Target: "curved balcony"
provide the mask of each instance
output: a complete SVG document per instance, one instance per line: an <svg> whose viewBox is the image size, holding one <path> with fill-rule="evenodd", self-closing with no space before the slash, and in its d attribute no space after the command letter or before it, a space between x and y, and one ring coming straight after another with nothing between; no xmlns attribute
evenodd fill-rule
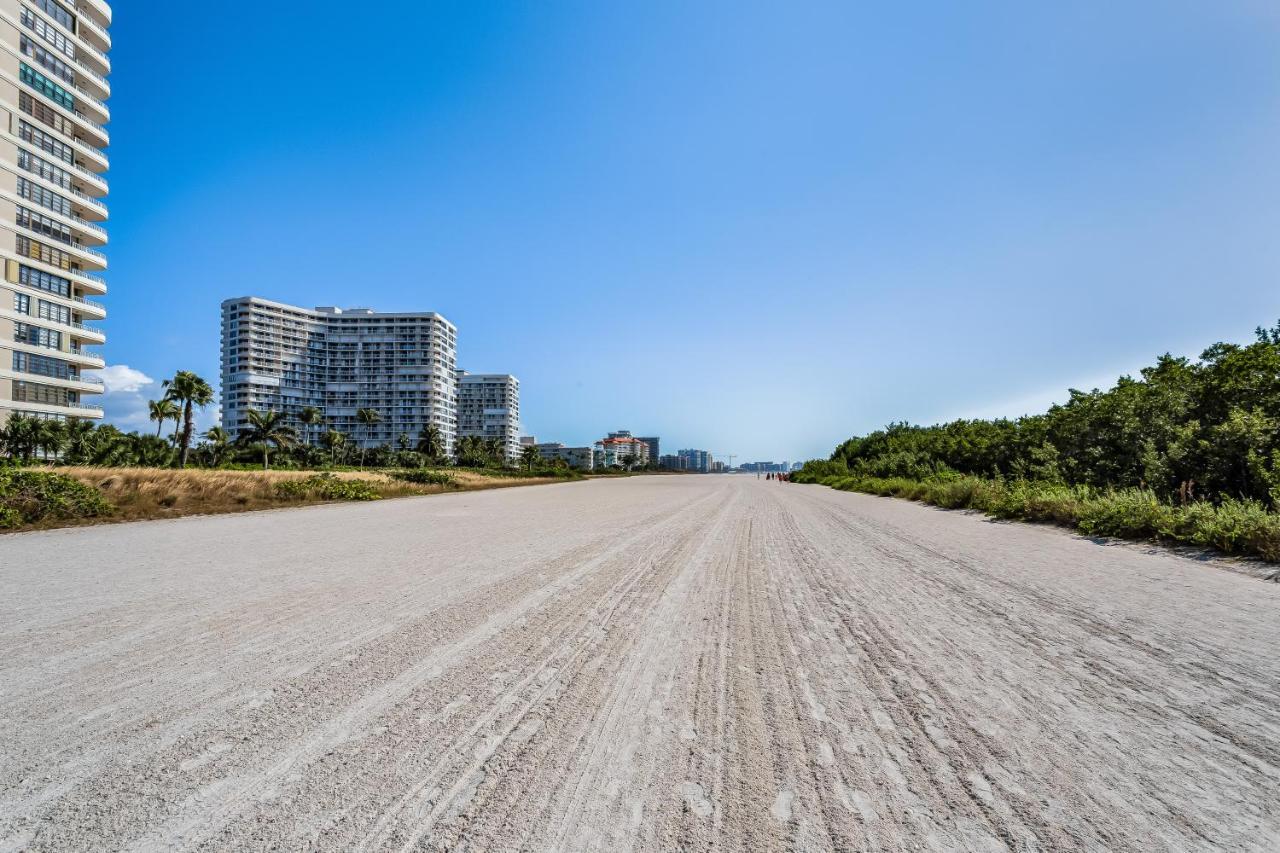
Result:
<svg viewBox="0 0 1280 853"><path fill-rule="evenodd" d="M102 356L95 354L75 345L71 345L65 354L92 367L105 367L105 361Z"/></svg>
<svg viewBox="0 0 1280 853"><path fill-rule="evenodd" d="M103 50L110 50L112 43L111 37L107 29L92 17L81 13L77 18L78 24L78 30L82 29L86 31L88 36L96 41ZM83 40L86 36L86 32L77 32Z"/></svg>
<svg viewBox="0 0 1280 853"><path fill-rule="evenodd" d="M109 5L103 0L79 0L78 5L78 11L82 13L88 12L97 16L98 22L104 26L110 26L112 19L112 11Z"/></svg>

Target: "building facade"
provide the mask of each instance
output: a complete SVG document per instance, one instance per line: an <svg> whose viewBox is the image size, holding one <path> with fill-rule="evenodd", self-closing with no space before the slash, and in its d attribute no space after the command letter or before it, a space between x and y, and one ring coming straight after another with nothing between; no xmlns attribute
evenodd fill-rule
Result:
<svg viewBox="0 0 1280 853"><path fill-rule="evenodd" d="M660 447L660 438L656 436L638 437L637 440L646 444L648 449L648 460L655 462L661 458Z"/></svg>
<svg viewBox="0 0 1280 853"><path fill-rule="evenodd" d="M541 443L536 445L542 459L549 461L564 460L570 468L589 471L594 470L594 450L590 447L568 447L560 443Z"/></svg>
<svg viewBox="0 0 1280 853"><path fill-rule="evenodd" d="M517 462L521 453L519 412L519 380L510 374L471 374L458 369L457 375L457 437L472 436L501 442L507 462Z"/></svg>
<svg viewBox="0 0 1280 853"><path fill-rule="evenodd" d="M712 460L712 456L708 451L695 449L682 449L676 454L681 461L681 470L687 470L692 472L709 473Z"/></svg>
<svg viewBox="0 0 1280 853"><path fill-rule="evenodd" d="M243 297L222 302L222 425L234 439L247 424L248 410L284 412L304 443L316 445L325 431L335 428L357 446L371 447L391 443L404 433L414 442L428 423L437 426L451 455L457 430L456 371L456 327L437 313L378 313L369 309L303 308L254 297ZM324 423L303 425L298 416L307 407L319 409ZM359 423L356 414L361 408L377 411L381 421L371 425Z"/></svg>
<svg viewBox="0 0 1280 853"><path fill-rule="evenodd" d="M97 347L105 343L105 335L94 323L107 315L97 298L107 291L100 273L105 267L106 183L109 111L105 103L109 96L111 7L102 0L0 0L0 174L0 256L4 272L0 282L0 424L16 413L43 418L102 418L102 409L93 401L103 392L101 380L84 372L105 366Z"/></svg>
<svg viewBox="0 0 1280 853"><path fill-rule="evenodd" d="M633 437L629 431L620 431L611 433L595 445L595 463L597 467L643 467L649 463L649 446L644 440Z"/></svg>

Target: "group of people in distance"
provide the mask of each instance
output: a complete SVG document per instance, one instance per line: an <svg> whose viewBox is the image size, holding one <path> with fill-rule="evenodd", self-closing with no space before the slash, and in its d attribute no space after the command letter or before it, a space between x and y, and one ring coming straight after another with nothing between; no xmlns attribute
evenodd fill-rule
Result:
<svg viewBox="0 0 1280 853"><path fill-rule="evenodd" d="M789 473L780 473L768 472L766 479L771 480L775 480L781 482L787 482L791 479Z"/></svg>

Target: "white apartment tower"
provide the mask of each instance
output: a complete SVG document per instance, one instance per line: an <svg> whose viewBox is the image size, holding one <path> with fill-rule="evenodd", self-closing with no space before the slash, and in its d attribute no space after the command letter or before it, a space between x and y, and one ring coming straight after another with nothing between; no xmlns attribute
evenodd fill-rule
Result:
<svg viewBox="0 0 1280 853"><path fill-rule="evenodd" d="M108 240L104 229L108 134L109 62L111 9L104 0L0 0L0 221L0 255L4 272L0 279L0 424L16 413L45 418L102 418L102 409L90 401L103 390L100 380L85 375L84 370L104 367L104 360L92 347L105 343L104 333L92 324L107 314L96 298L107 291L99 272L107 266L101 248Z"/></svg>
<svg viewBox="0 0 1280 853"><path fill-rule="evenodd" d="M316 444L325 430L332 428L344 433L354 444L370 447L393 442L402 434L415 441L426 424L436 424L444 438L447 453L452 453L457 429L456 370L456 328L437 313L378 313L369 309L301 308L251 296L222 302L221 406L223 427L235 438L246 424L248 410L284 412L304 443ZM298 416L306 406L320 410L325 422L315 426L302 425ZM356 421L356 411L367 408L379 412L380 422L369 426Z"/></svg>
<svg viewBox="0 0 1280 853"><path fill-rule="evenodd" d="M471 436L500 441L505 449L505 458L513 463L520 457L519 380L510 374L470 374L459 369L457 373L458 383L457 411L458 437Z"/></svg>

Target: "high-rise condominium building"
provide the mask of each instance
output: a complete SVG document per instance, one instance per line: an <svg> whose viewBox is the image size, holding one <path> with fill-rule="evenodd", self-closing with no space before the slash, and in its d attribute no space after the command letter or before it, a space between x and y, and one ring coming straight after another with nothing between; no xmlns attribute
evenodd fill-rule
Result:
<svg viewBox="0 0 1280 853"><path fill-rule="evenodd" d="M90 347L105 343L104 333L92 323L105 317L105 308L95 299L107 290L98 272L107 267L104 255L107 182L108 111L111 8L101 0L0 0L0 111L4 112L0 136L0 257L4 260L0 283L0 424L16 413L45 418L101 418L102 410L90 401L102 392L101 380L84 375L84 370L104 367L103 357Z"/></svg>
<svg viewBox="0 0 1280 853"><path fill-rule="evenodd" d="M661 458L660 447L660 437L654 436L647 437L637 437L637 440L646 444L648 448L648 459L652 462L656 463Z"/></svg>
<svg viewBox="0 0 1280 853"><path fill-rule="evenodd" d="M519 413L519 383L515 376L507 374L471 374L459 369L457 373L457 437L473 436L502 442L507 461L516 461L521 455Z"/></svg>
<svg viewBox="0 0 1280 853"><path fill-rule="evenodd" d="M696 449L680 449L677 455L682 461L681 469L705 473L709 472L712 459L711 455L708 451Z"/></svg>
<svg viewBox="0 0 1280 853"><path fill-rule="evenodd" d="M251 296L222 302L222 425L234 439L247 424L248 410L284 412L307 444L316 444L327 429L336 429L358 445L370 447L395 442L402 433L415 442L427 424L435 424L442 433L447 452L452 454L457 425L456 382L456 328L438 313L378 313L368 309L300 308ZM324 421L316 425L302 424L299 416L306 407L318 409ZM373 409L380 418L376 424L361 423L356 417L360 409Z"/></svg>

